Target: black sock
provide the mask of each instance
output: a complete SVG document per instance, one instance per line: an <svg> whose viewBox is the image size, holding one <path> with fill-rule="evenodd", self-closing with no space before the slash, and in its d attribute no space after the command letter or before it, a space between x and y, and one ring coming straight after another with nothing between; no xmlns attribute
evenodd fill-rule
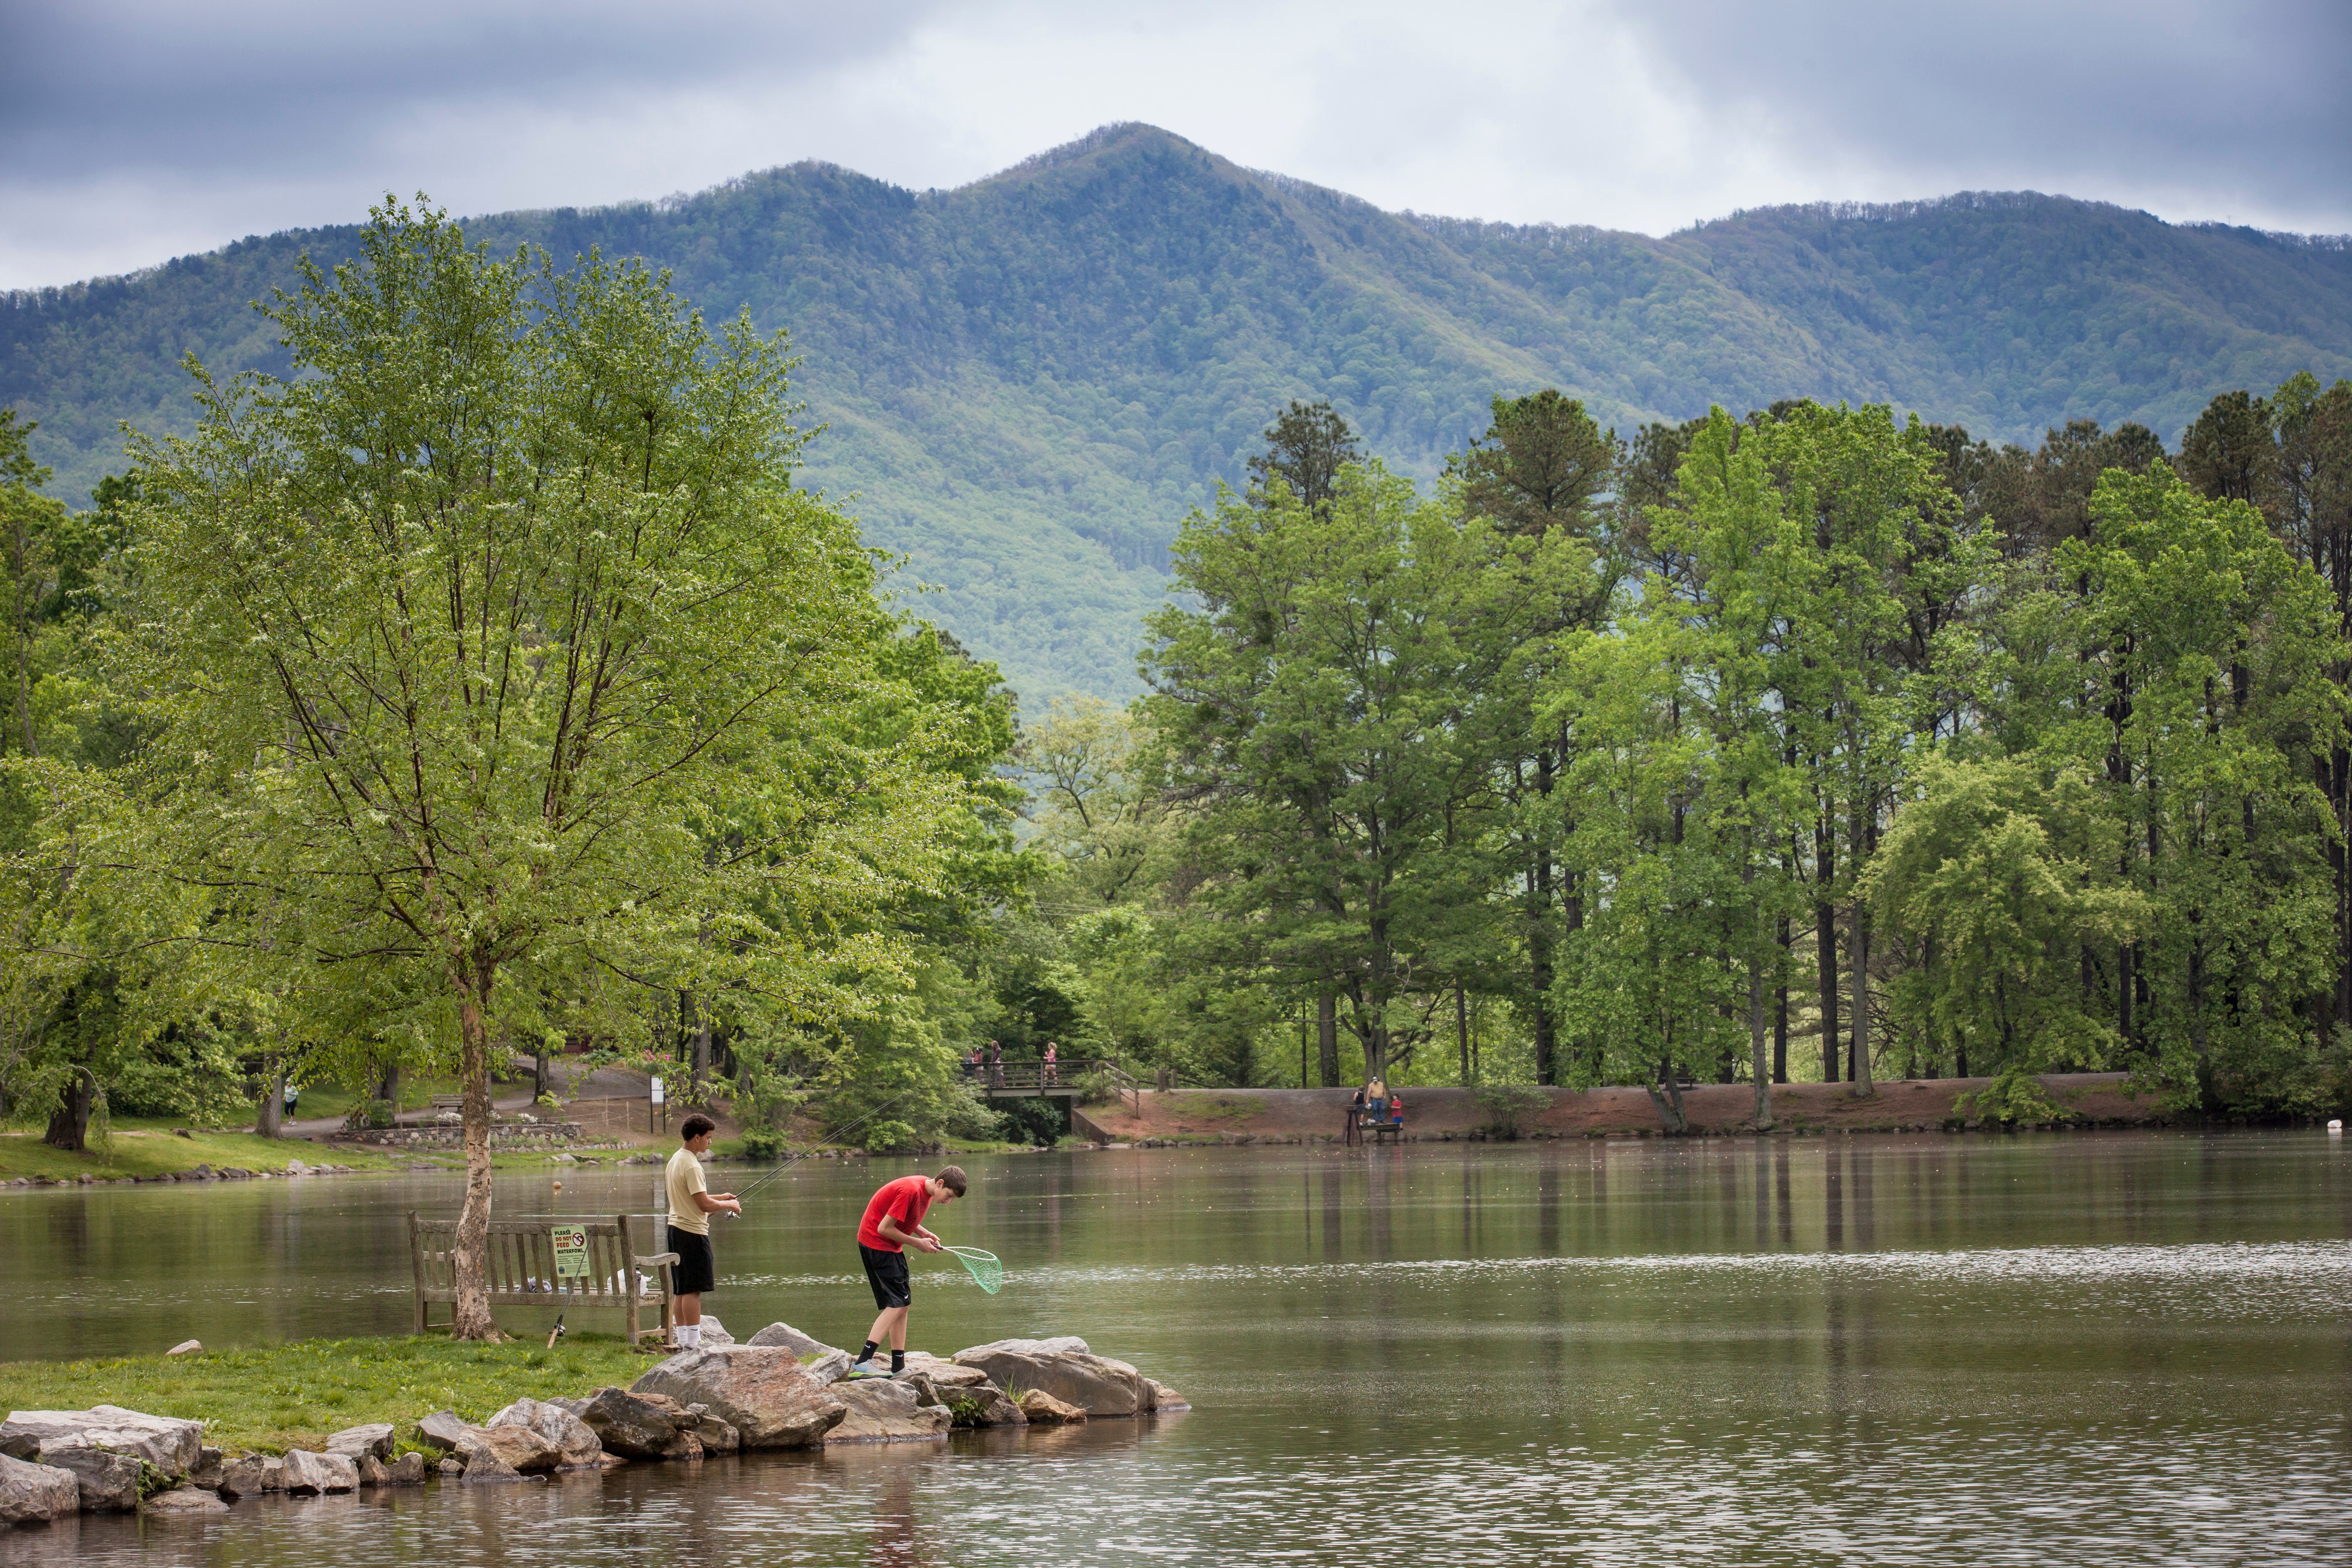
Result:
<svg viewBox="0 0 2352 1568"><path fill-rule="evenodd" d="M862 1350L855 1359L855 1364L863 1364L872 1358L878 1347L877 1342L870 1340L864 1343Z"/></svg>
<svg viewBox="0 0 2352 1568"><path fill-rule="evenodd" d="M891 1370L894 1374L903 1372L905 1368L905 1353L903 1350L894 1349L891 1353Z"/></svg>

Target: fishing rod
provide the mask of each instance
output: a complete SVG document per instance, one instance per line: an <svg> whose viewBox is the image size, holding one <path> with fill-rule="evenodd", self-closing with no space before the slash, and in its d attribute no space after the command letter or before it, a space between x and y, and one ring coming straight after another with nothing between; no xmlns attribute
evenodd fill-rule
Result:
<svg viewBox="0 0 2352 1568"><path fill-rule="evenodd" d="M793 1164L817 1152L822 1145L813 1144L805 1149L790 1153L772 1169L747 1186L737 1196L739 1202L783 1173ZM837 1132L835 1137L845 1139L919 1091L915 1089L909 1089L884 1102ZM740 1219L740 1208L730 1212L730 1217Z"/></svg>

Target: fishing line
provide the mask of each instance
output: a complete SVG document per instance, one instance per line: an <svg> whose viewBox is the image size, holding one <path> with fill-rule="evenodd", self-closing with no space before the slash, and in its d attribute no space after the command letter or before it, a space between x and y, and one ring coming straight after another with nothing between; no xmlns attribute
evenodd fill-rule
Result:
<svg viewBox="0 0 2352 1568"><path fill-rule="evenodd" d="M744 1188L737 1195L739 1202L783 1173L792 1164L818 1152L822 1145L813 1144L807 1148L789 1154L772 1170ZM837 1139L845 1139L920 1090L910 1089L884 1102L835 1134ZM730 1217L740 1219L740 1210L730 1211Z"/></svg>

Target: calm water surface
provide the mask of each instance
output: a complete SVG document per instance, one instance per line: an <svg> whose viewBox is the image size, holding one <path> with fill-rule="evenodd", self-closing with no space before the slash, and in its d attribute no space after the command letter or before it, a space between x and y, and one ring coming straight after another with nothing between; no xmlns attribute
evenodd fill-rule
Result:
<svg viewBox="0 0 2352 1568"><path fill-rule="evenodd" d="M2341 1140L2302 1132L1557 1144L1363 1151L1160 1151L971 1161L976 1192L936 1227L1004 1258L1007 1287L993 1300L923 1259L913 1342L940 1352L1012 1333L1076 1332L1187 1393L1192 1414L1072 1430L625 1470L520 1489L435 1489L305 1503L248 1502L207 1521L100 1520L0 1536L0 1564L79 1557L143 1563L440 1564L1315 1563L2105 1563L2352 1562L2352 1173ZM67 1356L403 1329L408 1319L405 1211L455 1208L448 1178L342 1177L303 1182L12 1193L0 1198L0 1237L14 1268L0 1321L10 1356ZM740 1334L776 1318L853 1344L871 1315L849 1242L870 1188L908 1164L802 1166L717 1230L722 1283L709 1308ZM563 1172L566 1211L645 1210L654 1172ZM503 1213L549 1212L551 1176L501 1177Z"/></svg>

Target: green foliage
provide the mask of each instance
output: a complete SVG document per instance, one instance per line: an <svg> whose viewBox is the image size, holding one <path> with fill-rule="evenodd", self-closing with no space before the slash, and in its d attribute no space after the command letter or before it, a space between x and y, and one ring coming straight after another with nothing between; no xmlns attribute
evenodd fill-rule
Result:
<svg viewBox="0 0 2352 1568"><path fill-rule="evenodd" d="M798 388L831 435L805 454L805 482L856 495L864 526L939 588L923 611L1004 669L1033 704L1071 690L1129 696L1138 621L1160 601L1165 553L1186 510L1211 505L1218 480L1241 486L1259 426L1289 401L1325 399L1394 471L1428 478L1488 425L1493 396L1563 386L1618 429L1797 396L1916 408L2007 440L2028 441L2070 416L2141 424L2174 438L2212 392L2312 367L2326 381L2352 373L2352 251L2222 226L2171 226L2144 214L2059 197L1984 194L1887 208L1782 207L1747 212L1659 238L1574 226L1496 225L1391 214L1335 192L1249 171L1149 126L1125 124L956 191L916 193L825 164L755 173L684 201L504 215L472 225L477 238L647 258L717 316L745 310L763 331L789 328L807 363ZM349 226L247 240L129 278L11 294L0 310L0 400L41 421L41 454L77 497L119 463L118 420L154 432L190 428L180 358L286 374L288 352L245 305L294 281L300 253L329 262L357 255L363 230Z"/></svg>
<svg viewBox="0 0 2352 1568"><path fill-rule="evenodd" d="M1473 1098L1487 1119L1486 1127L1504 1138L1517 1138L1526 1121L1549 1105L1550 1098L1543 1089L1528 1085L1482 1084L1473 1088Z"/></svg>
<svg viewBox="0 0 2352 1568"><path fill-rule="evenodd" d="M740 1142L740 1150L746 1157L764 1161L779 1161L789 1150L789 1142L781 1130L765 1124L746 1125Z"/></svg>

